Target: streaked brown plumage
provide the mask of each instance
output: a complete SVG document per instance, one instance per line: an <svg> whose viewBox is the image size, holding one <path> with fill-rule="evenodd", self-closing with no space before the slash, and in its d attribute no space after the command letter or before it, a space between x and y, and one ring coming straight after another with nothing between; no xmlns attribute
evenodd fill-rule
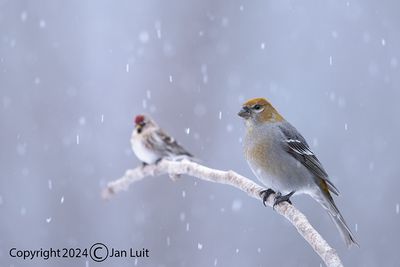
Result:
<svg viewBox="0 0 400 267"><path fill-rule="evenodd" d="M179 145L176 140L167 134L148 116L142 115L138 115L135 119L135 128L132 133L131 140L132 148L135 154L143 163L150 164L156 163L162 159L165 158L172 160L179 160L185 158L192 158L192 155Z"/></svg>

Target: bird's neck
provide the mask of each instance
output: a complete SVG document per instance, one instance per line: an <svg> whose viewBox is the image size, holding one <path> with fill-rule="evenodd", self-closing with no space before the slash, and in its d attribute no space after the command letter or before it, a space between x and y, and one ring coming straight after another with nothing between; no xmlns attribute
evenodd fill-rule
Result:
<svg viewBox="0 0 400 267"><path fill-rule="evenodd" d="M263 112L258 118L258 120L262 123L271 123L280 122L284 121L284 118L277 112L272 111L274 112Z"/></svg>

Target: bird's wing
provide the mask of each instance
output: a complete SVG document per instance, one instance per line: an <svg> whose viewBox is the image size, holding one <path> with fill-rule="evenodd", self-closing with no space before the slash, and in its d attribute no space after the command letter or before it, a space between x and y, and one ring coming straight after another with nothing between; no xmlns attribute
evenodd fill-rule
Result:
<svg viewBox="0 0 400 267"><path fill-rule="evenodd" d="M186 151L183 147L179 145L175 139L170 136L160 129L157 129L156 134L149 136L154 140L150 140L155 144L157 150L158 150L163 154L167 156L177 157L178 156L184 156L193 157L190 153Z"/></svg>
<svg viewBox="0 0 400 267"><path fill-rule="evenodd" d="M285 150L292 156L296 159L310 171L317 179L319 178L326 182L328 189L336 195L340 194L338 190L329 179L327 173L324 169L321 163L312 151L304 138L293 126L286 122L286 124L280 128L285 138L283 142Z"/></svg>

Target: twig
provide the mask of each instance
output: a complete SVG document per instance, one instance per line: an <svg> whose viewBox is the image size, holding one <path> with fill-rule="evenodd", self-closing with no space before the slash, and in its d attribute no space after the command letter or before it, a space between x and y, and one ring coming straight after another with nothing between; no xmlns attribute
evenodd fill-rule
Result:
<svg viewBox="0 0 400 267"><path fill-rule="evenodd" d="M103 198L108 199L117 193L128 189L131 184L143 179L148 176L153 176L165 174L169 174L171 179L182 174L186 174L207 181L231 185L245 192L253 198L260 199L260 192L265 189L258 185L251 180L232 171L223 171L209 168L194 162L186 160L180 161L173 161L163 160L156 165L149 165L126 171L124 176L107 184L107 188L103 190L102 194ZM276 205L275 209L278 213L286 218L297 230L300 234L310 245L313 249L321 258L328 267L343 267L341 261L335 249L332 248L312 226L307 219L306 216L293 206L285 202ZM266 203L268 206L272 207L274 200L274 195L270 195Z"/></svg>

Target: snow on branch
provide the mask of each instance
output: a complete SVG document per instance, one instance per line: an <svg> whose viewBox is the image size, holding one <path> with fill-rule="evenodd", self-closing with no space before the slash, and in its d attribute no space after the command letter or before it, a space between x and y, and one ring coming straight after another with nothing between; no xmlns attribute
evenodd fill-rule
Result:
<svg viewBox="0 0 400 267"><path fill-rule="evenodd" d="M124 176L115 181L109 182L107 186L102 193L103 198L108 199L121 191L127 190L131 184L147 177L165 174L169 174L170 178L175 178L180 175L185 174L207 181L230 185L239 189L245 192L250 196L257 199L261 199L260 192L265 189L246 177L240 175L233 171L223 171L210 168L188 160L174 161L163 160L155 165L140 166L134 169L127 170ZM312 226L307 219L306 216L293 206L285 202L278 204L275 208L276 212L283 216L296 228L299 233L310 245L313 249L321 258L328 267L343 267L341 261L335 249L332 248ZM274 195L271 195L265 204L272 207L274 200Z"/></svg>

